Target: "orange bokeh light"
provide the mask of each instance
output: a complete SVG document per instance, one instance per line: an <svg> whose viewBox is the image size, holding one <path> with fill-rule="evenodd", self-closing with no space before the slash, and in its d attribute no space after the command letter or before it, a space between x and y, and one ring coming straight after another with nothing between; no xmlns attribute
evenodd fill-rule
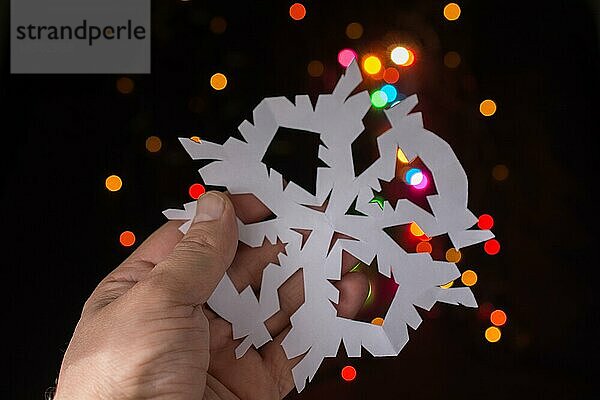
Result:
<svg viewBox="0 0 600 400"><path fill-rule="evenodd" d="M119 241L121 245L125 247L129 247L133 245L134 244L136 239L134 233L130 231L125 231L120 234Z"/></svg>
<svg viewBox="0 0 600 400"><path fill-rule="evenodd" d="M408 67L412 65L414 63L415 59L415 55L413 51L409 49L407 49L408 53L408 60L404 63L400 65L403 67Z"/></svg>
<svg viewBox="0 0 600 400"><path fill-rule="evenodd" d="M498 309L493 311L490 315L490 320L493 325L498 326L503 326L507 321L507 316L505 312L502 310Z"/></svg>
<svg viewBox="0 0 600 400"><path fill-rule="evenodd" d="M472 286L476 283L478 278L476 273L471 270L467 270L462 273L461 278L462 283L466 286Z"/></svg>
<svg viewBox="0 0 600 400"><path fill-rule="evenodd" d="M295 3L290 7L289 12L289 14L292 19L298 21L298 20L302 20L306 15L306 9L304 5L300 3Z"/></svg>
<svg viewBox="0 0 600 400"><path fill-rule="evenodd" d="M410 227L410 232L415 236L419 237L425 234L424 233L424 232L419 226L416 222L411 222Z"/></svg>
<svg viewBox="0 0 600 400"><path fill-rule="evenodd" d="M389 67L384 70L383 76L383 80L387 83L392 84L396 83L399 79L399 73L397 69L393 67Z"/></svg>
<svg viewBox="0 0 600 400"><path fill-rule="evenodd" d="M416 247L416 251L419 253L431 253L433 250L432 246L429 242L425 241L421 241L423 242L418 243Z"/></svg>
<svg viewBox="0 0 600 400"><path fill-rule="evenodd" d="M499 341L501 337L501 332L499 328L495 326L491 326L486 329L485 333L485 337L490 343L494 343Z"/></svg>

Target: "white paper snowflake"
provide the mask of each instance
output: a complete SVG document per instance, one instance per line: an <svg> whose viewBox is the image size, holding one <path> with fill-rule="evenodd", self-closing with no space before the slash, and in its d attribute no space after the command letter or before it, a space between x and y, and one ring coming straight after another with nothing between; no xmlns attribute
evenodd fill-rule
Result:
<svg viewBox="0 0 600 400"><path fill-rule="evenodd" d="M367 91L350 95L362 80L358 65L353 61L331 94L320 95L314 108L307 95L296 96L295 104L285 97L265 98L253 111L253 124L246 120L238 127L246 142L230 137L223 146L205 141L199 143L183 137L180 141L193 159L217 160L198 170L206 184L226 187L233 194L251 193L266 205L277 218L247 225L238 220L240 241L252 247L261 246L265 237L273 244L279 239L287 244L286 254L279 254L279 265L270 264L264 269L259 299L249 286L239 293L226 273L208 302L212 309L232 324L234 339L244 338L235 351L239 358L252 346L259 348L272 339L264 323L279 310L278 288L299 268L303 271L305 303L291 316L291 329L282 344L288 358L305 355L292 371L298 392L305 387L306 379L311 380L325 357L335 357L342 341L349 357L360 357L362 346L375 356L397 356L409 339L407 326L416 329L422 321L414 306L429 310L437 301L476 307L475 297L467 286L445 289L439 287L461 276L456 264L432 260L429 253L408 253L384 232L384 228L416 222L429 238L447 233L456 250L494 237L490 230L469 230L478 220L467 208L467 177L453 151L445 141L424 128L420 113L410 113L417 103L416 94L383 111L392 127L377 138L380 157L358 177L354 173L351 144L364 131L363 118L371 106ZM333 304L338 302L339 293L329 280L340 280L342 250L369 264L376 256L379 273L393 278L399 286L388 310L382 326L339 317ZM317 169L316 196L292 182L285 185L281 174L265 165L261 160L280 127L319 133L322 144L317 155L328 167ZM399 199L394 207L386 205L383 209L372 201L374 191L381 191L380 180L390 182L395 177L397 149L401 148L408 159L420 158L432 173L437 193L427 196L430 213L406 199ZM171 209L163 212L169 219L188 220L180 229L185 233L195 213L195 202L189 202L182 211ZM329 246L335 231L355 239L338 239L330 250ZM364 215L347 215L346 211L356 200L355 209ZM304 244L298 230L308 230L312 232ZM327 200L326 211L320 212L305 205L320 206Z"/></svg>

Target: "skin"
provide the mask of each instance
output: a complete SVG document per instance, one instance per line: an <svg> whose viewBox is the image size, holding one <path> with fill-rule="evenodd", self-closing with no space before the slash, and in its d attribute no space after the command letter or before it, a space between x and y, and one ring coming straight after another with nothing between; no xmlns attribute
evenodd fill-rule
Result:
<svg viewBox="0 0 600 400"><path fill-rule="evenodd" d="M62 363L55 399L281 399L294 388L291 370L303 356L288 360L280 344L290 328L289 318L303 302L303 282L300 274L295 274L279 289L281 310L265 323L274 340L259 349L251 348L241 359L235 359L234 350L241 340L232 340L231 325L211 311L205 304L224 273L228 273L238 290L250 285L255 289L259 289L262 269L270 262L276 262L278 253L284 250L284 243L271 244L267 242L260 248L250 248L238 243L235 214L246 223L262 221L271 214L263 204L251 195L232 196L217 192L209 192L199 198L196 218L185 237L178 230L179 222L168 222L156 231L128 258L105 278L100 283L86 302ZM368 280L360 273L347 273L356 260L349 257L343 260L343 278L335 284L340 291L338 315L352 318L362 306L368 291Z"/></svg>

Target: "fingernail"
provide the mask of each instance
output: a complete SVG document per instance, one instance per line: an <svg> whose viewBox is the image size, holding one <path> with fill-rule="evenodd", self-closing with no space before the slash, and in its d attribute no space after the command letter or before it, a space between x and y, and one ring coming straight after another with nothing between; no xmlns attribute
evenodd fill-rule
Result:
<svg viewBox="0 0 600 400"><path fill-rule="evenodd" d="M219 219L224 212L225 202L220 196L212 192L207 192L199 197L197 203L196 214L194 222L202 222L213 221Z"/></svg>

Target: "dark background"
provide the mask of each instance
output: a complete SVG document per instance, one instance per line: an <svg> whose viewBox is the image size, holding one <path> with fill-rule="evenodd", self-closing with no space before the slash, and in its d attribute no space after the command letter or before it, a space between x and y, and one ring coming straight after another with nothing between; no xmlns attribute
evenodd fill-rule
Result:
<svg viewBox="0 0 600 400"><path fill-rule="evenodd" d="M500 343L489 344L482 335L488 324L476 310L437 304L397 358L348 360L343 353L324 364L302 395L289 398L487 398L586 398L599 393L591 372L596 365L598 305L595 223L596 214L591 193L597 183L595 174L598 98L598 10L591 1L524 2L507 0L461 1L461 19L451 23L442 18L443 1L304 1L309 14L297 23L288 17L289 2L248 2L169 1L153 2L152 75L128 76L136 83L133 92L125 96L116 90L117 75L9 75L8 2L2 2L2 80L2 165L3 291L10 311L2 329L8 334L8 398L41 399L46 388L52 385L84 300L100 280L133 250L120 247L117 236L126 228L135 232L140 242L164 221L161 210L188 202L187 187L198 180L197 164L190 160L176 139L194 135L222 143L264 96L328 93L342 70L336 62L337 51L351 46L361 53L381 50L398 38L409 39L417 51L417 61L397 83L406 94L418 93L426 127L451 143L470 179L470 208L477 215L486 212L496 217L495 233L502 244L500 255L486 256L480 245L465 250L463 264L479 271L479 281L473 289L478 301L504 309L509 316ZM113 172L124 178L124 189L114 194L104 189L104 179ZM221 93L211 89L207 81L214 72L226 73L230 83ZM358 20L366 30L361 40L349 40L344 33L347 23ZM480 100L494 98L499 112L486 119L477 112ZM463 63L456 69L445 68L442 56L451 49L460 53ZM314 58L326 64L323 78L310 78L305 67ZM349 362L359 370L353 383L342 382L338 370ZM229 25L220 36L209 31L209 20L222 15ZM161 137L162 151L150 154L143 143L150 134ZM505 164L511 173L505 181L495 181L490 173L495 164Z"/></svg>

